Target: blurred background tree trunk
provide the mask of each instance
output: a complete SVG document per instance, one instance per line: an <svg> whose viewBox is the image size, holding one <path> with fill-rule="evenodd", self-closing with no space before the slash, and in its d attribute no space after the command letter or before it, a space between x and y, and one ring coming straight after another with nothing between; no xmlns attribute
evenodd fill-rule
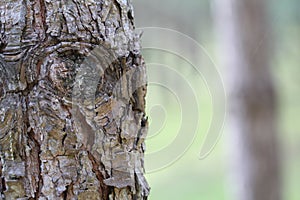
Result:
<svg viewBox="0 0 300 200"><path fill-rule="evenodd" d="M17 199L51 199L55 200L66 199L111 199L147 199L149 188L143 175L144 169L144 141L147 130L147 119L145 115L146 74L144 61L140 54L139 35L134 33L133 12L130 1L90 0L91 1L8 0L0 2L0 57L0 199L8 200Z"/></svg>
<svg viewBox="0 0 300 200"><path fill-rule="evenodd" d="M272 33L268 20L266 8L266 1L256 0L216 0L214 10L217 28L217 33L222 45L220 56L222 55L221 61L225 77L225 86L228 97L228 133L224 136L228 138L228 144L230 149L229 160L231 163L231 183L234 193L234 198L238 200L280 200L281 198L279 155L277 135L276 118L276 96L270 66L272 57L271 52Z"/></svg>

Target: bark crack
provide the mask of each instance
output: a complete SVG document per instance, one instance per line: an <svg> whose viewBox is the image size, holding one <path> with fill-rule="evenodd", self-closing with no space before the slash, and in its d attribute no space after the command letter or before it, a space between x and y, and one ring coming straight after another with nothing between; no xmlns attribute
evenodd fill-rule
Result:
<svg viewBox="0 0 300 200"><path fill-rule="evenodd" d="M98 182L99 180L100 185L99 189L99 193L102 197L103 200L108 200L109 198L110 188L104 182L105 177L104 177L102 173L99 169L100 169L100 165L96 160L92 153L88 152L88 157L91 162L92 162L93 167L93 171L96 175Z"/></svg>
<svg viewBox="0 0 300 200"><path fill-rule="evenodd" d="M36 180L37 182L35 190L34 197L37 200L38 200L40 196L42 187L43 185L42 166L41 157L40 159L41 148L40 144L33 129L32 129L29 121L29 117L27 112L29 107L29 103L28 96L26 97L25 98L26 109L25 114L25 121L27 129L28 137L33 143L34 145L33 149L31 152L31 153L35 153L34 158L36 158L36 160L35 160L37 163L35 167L37 168L36 170L38 174L37 179L39 180ZM26 159L26 162L31 162L33 161L28 161L28 159ZM32 173L31 176L33 175L34 176Z"/></svg>
<svg viewBox="0 0 300 200"><path fill-rule="evenodd" d="M39 168L38 171L39 169L38 177L38 181L36 190L34 196L35 199L38 200L40 196L42 187L43 186L43 182L42 171L41 167L42 165L40 155L41 151L40 149L40 145L36 139L34 137L34 133L32 129L29 133L29 138L35 143L36 147L37 155L38 159L37 160Z"/></svg>

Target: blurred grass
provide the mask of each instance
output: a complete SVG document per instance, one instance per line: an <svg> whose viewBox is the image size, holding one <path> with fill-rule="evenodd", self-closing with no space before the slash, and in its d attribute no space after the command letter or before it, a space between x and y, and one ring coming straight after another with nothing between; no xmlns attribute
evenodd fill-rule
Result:
<svg viewBox="0 0 300 200"><path fill-rule="evenodd" d="M152 189L150 197L150 200L162 200L166 199L179 200L185 199L190 200L206 199L215 200L226 200L225 187L225 166L223 161L224 157L222 150L221 145L217 146L210 156L203 160L199 159L200 150L205 138L211 122L213 110L210 93L203 78L193 72L192 68L189 64L182 61L177 57L173 55L163 55L158 51L149 52L147 49L144 54L148 68L148 76L149 82L147 98L147 112L149 116L150 127L148 137L146 144L147 149L145 159L146 171L156 166L152 160L148 160L148 154L157 154L157 162L164 159L169 159L168 155L162 156L159 151L171 144L179 133L182 121L182 108L180 104L189 104L192 97L188 96L184 99L176 99L176 95L163 87L150 83L162 79L166 79L170 78L168 86L170 90L180 87L180 82L171 78L166 74L160 74L159 66L154 66L158 59L160 64L169 66L170 69L178 71L183 77L182 81L186 81L190 83L190 87L197 90L195 94L198 101L195 109L199 109L199 116L195 116L199 121L198 128L194 140L190 141L191 145L186 147L188 149L179 160L176 161L171 165L157 171L145 174ZM192 88L183 88L179 90L183 94ZM182 133L187 135L194 133Z"/></svg>
<svg viewBox="0 0 300 200"><path fill-rule="evenodd" d="M300 51L300 41L299 36L300 28L299 24L287 24L286 28L281 32L282 36L279 41L279 46L277 56L274 61L275 65L274 71L276 83L279 95L279 117L278 124L280 131L280 139L282 146L282 153L283 179L284 199L291 200L299 200L300 198L299 186L300 182L300 160L299 156L300 152L300 119L299 115L300 111L300 80L299 76L300 72L300 66L299 68L300 59L299 55Z"/></svg>
<svg viewBox="0 0 300 200"><path fill-rule="evenodd" d="M199 128L195 139L189 149L180 159L170 166L156 172L146 174L146 176L152 189L150 197L150 200L162 200L166 199L179 200L185 199L190 200L208 199L211 200L231 200L227 185L226 156L224 152L224 142L222 138L212 153L205 160L199 160L198 158L201 146L205 137L206 132L209 127L213 109L211 103L211 98L204 82L198 77L185 76L193 85L197 85L199 102L200 120ZM300 176L300 161L299 157L300 149L300 125L299 121L300 105L300 69L298 65L300 58L296 56L300 53L300 48L291 43L290 39L297 36L292 32L290 36L286 36L286 41L282 47L273 63L275 82L278 91L279 109L278 121L279 135L282 150L283 186L284 200L300 200L299 190ZM152 165L147 160L147 155L160 150L172 143L178 132L180 126L180 122L181 111L178 107L178 102L174 100L174 94L167 94L158 87L150 84L147 99L147 112L150 116L150 125L149 138L146 142L147 147L146 158L146 168ZM174 62L174 59L166 59L165 62L172 66L177 66L179 62ZM149 69L149 80L153 79L152 76L157 76L157 74ZM153 107L153 105L159 105L163 107L164 113L159 106ZM164 159L160 155L157 159ZM184 63L179 66L184 68ZM184 71L183 74L189 74Z"/></svg>
<svg viewBox="0 0 300 200"><path fill-rule="evenodd" d="M196 76L187 63L182 62L172 55L166 55L161 52L144 52L148 66L149 80L154 80L159 76L165 80L172 82L172 87L181 87L167 74L159 74L152 71L150 63L154 62L169 65L176 68L197 90L198 105L200 122L196 136L188 150L181 158L171 165L158 171L146 174L151 188L150 200L163 200L167 199L178 200L198 200L202 199L213 200L231 200L227 178L228 174L227 164L228 160L224 147L226 135L223 135L213 152L203 160L198 159L201 147L213 113L210 96L202 77ZM299 115L300 111L300 22L299 1L295 0L281 1L269 0L269 10L271 14L271 22L274 28L274 37L273 44L275 55L272 64L273 73L278 95L278 122L279 136L282 152L282 187L284 200L300 200L299 188L300 182L300 119ZM141 0L134 1L136 9L136 23L138 27L155 26L171 28L190 35L203 45L217 61L215 53L218 45L215 40L213 32L213 21L210 12L210 0L195 1L189 0L184 3L178 0L169 0L163 1L155 0L151 1ZM165 91L161 91L161 88L150 85L147 97L147 113L150 117L150 126L149 137L146 142L147 147L146 156L146 170L152 169L154 162L161 162L160 160L168 159L168 155L158 155L157 161L149 160L149 155L164 148L172 143L177 134L180 123L180 110L177 102L173 99L173 95ZM184 103L190 103L187 97ZM161 105L165 110L158 106L153 105ZM201 65L207 64L201 61ZM162 44L164 39L162 35Z"/></svg>

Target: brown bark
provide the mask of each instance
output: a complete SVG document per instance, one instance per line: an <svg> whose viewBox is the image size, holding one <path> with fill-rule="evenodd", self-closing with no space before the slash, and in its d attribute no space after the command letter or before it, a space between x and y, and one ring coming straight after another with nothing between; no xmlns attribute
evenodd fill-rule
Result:
<svg viewBox="0 0 300 200"><path fill-rule="evenodd" d="M226 75L225 87L228 97L228 107L229 111L228 118L228 144L231 150L231 160L232 185L235 199L241 200L280 200L281 198L279 154L278 147L276 120L276 96L270 68L271 54L271 30L268 22L265 1L257 0L216 0L216 16L218 31L218 35L221 39L222 45L222 52L224 67L224 71Z"/></svg>
<svg viewBox="0 0 300 200"><path fill-rule="evenodd" d="M0 178L0 199L50 199L90 199L111 199L147 199L149 188L143 174L144 139L147 132L147 120L145 113L146 75L144 62L140 52L139 35L134 32L132 4L129 0L69 0L9 0L0 2L0 53Z"/></svg>

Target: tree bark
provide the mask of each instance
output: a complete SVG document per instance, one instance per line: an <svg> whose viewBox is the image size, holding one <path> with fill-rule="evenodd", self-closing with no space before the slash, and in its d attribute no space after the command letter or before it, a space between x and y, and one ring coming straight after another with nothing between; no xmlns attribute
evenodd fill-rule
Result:
<svg viewBox="0 0 300 200"><path fill-rule="evenodd" d="M0 2L0 151L0 199L25 199L56 200L65 199L69 200L82 199L124 200L147 199L149 187L143 175L144 140L147 132L147 120L145 112L146 79L145 64L140 52L140 35L134 32L133 13L131 2L127 0L9 0Z"/></svg>
<svg viewBox="0 0 300 200"><path fill-rule="evenodd" d="M279 156L276 121L276 96L270 68L271 54L271 30L267 20L266 1L256 0L216 0L215 15L218 29L218 35L222 44L221 52L224 69L225 79L225 86L228 98L228 145L230 145L231 179L231 183L234 193L234 199L243 200L281 200L280 173L280 160Z"/></svg>

